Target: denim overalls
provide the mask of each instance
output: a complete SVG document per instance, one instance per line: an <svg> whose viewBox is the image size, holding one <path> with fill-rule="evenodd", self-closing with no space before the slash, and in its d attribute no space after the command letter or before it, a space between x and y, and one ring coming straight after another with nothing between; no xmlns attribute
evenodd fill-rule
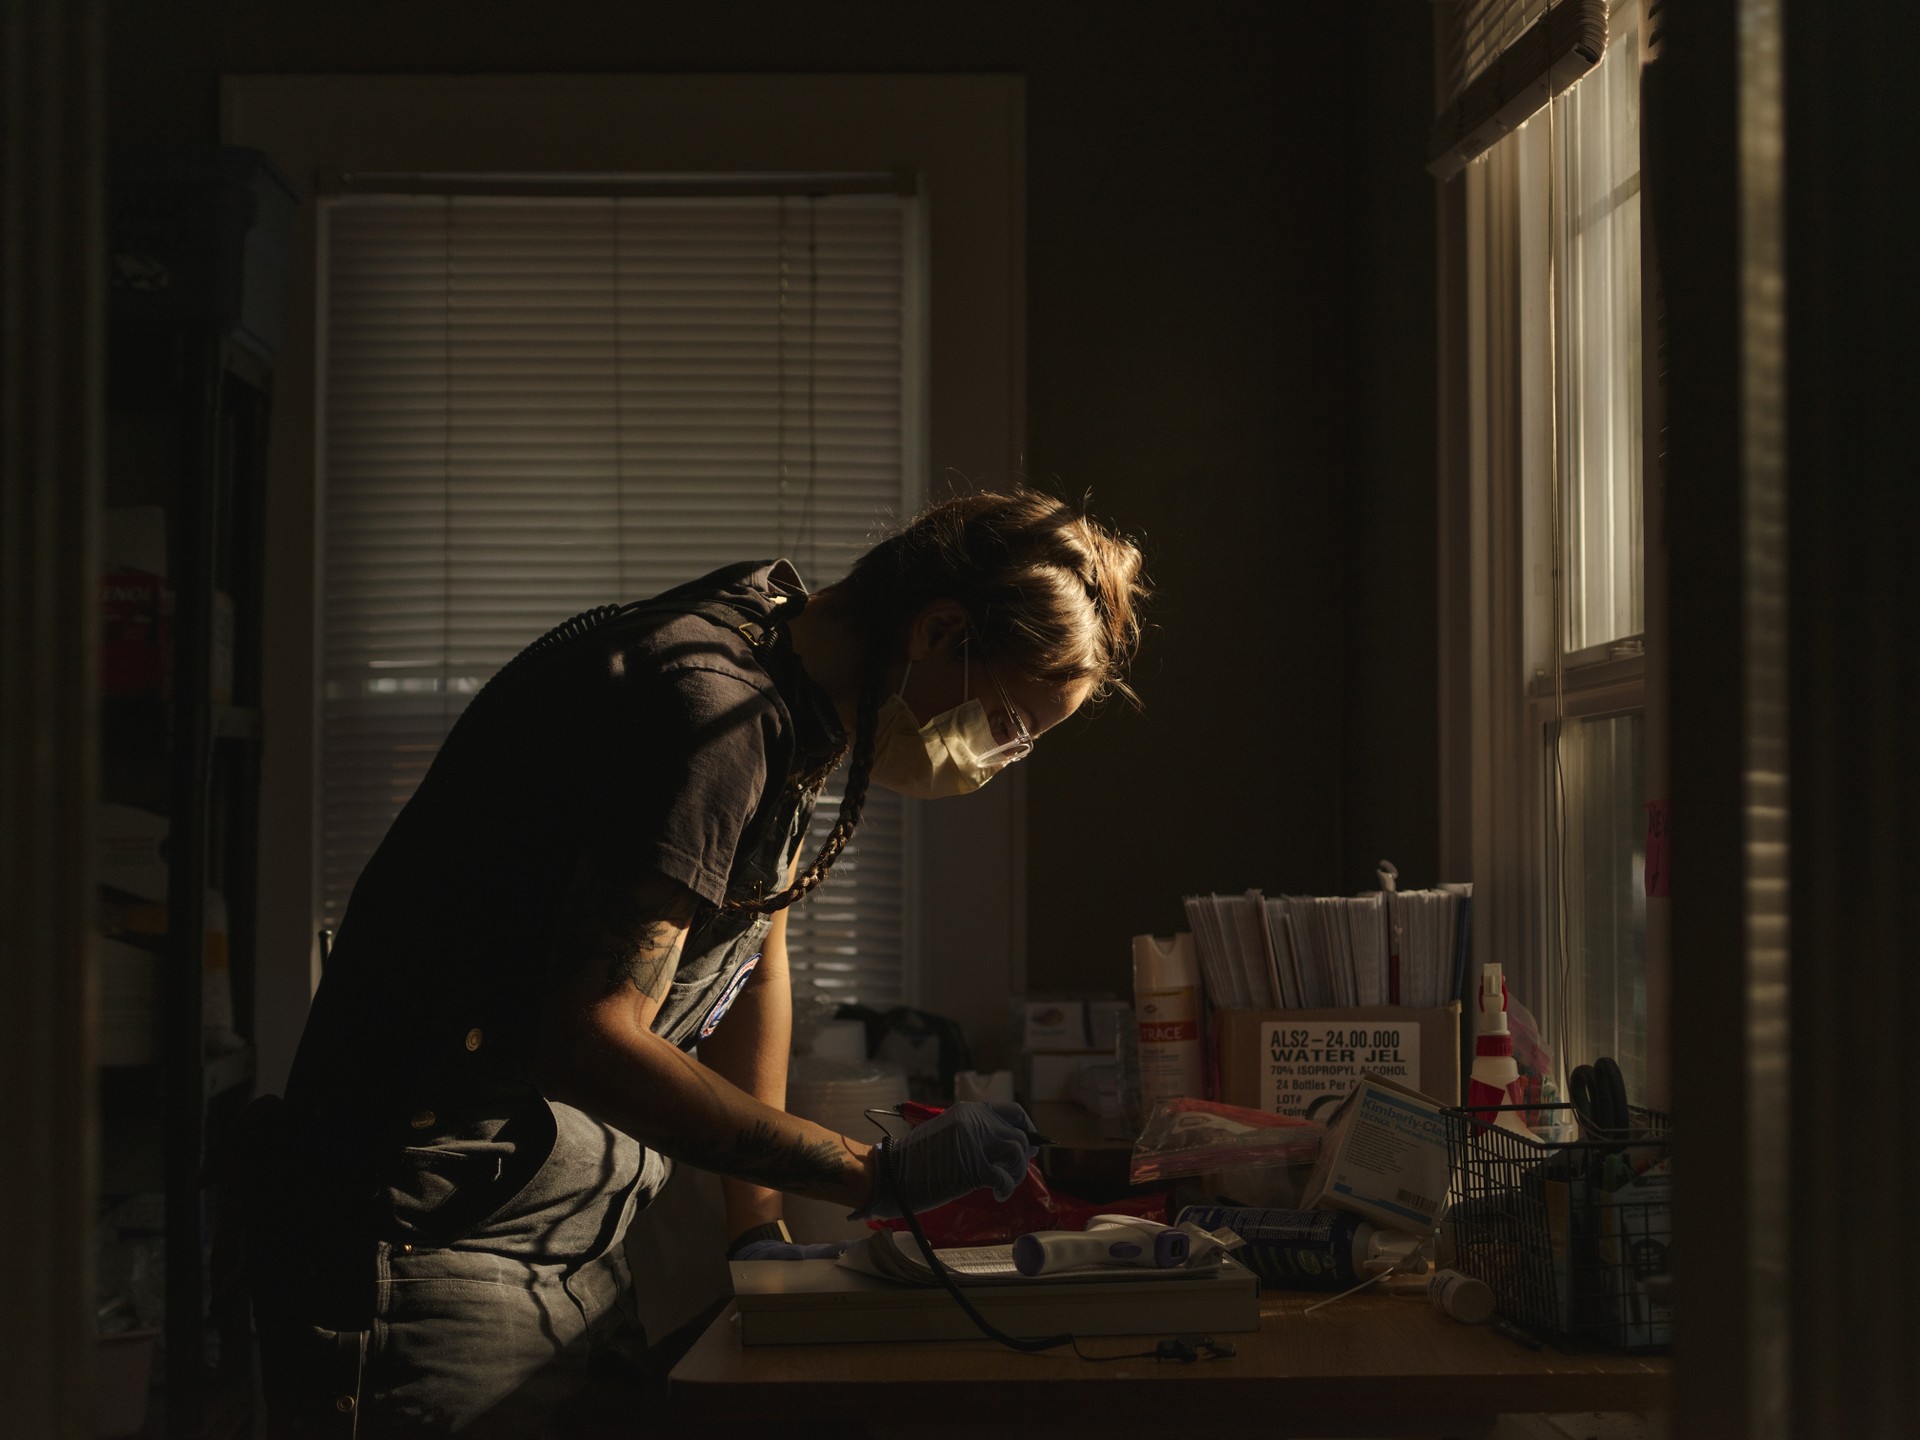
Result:
<svg viewBox="0 0 1920 1440"><path fill-rule="evenodd" d="M410 1131L385 1186L425 1221L372 1238L302 1210L288 1195L334 1155L351 1164L351 1136L326 1137L285 1118L266 1139L254 1168L255 1216L294 1217L291 1234L255 1220L250 1237L271 1436L366 1440L388 1434L541 1435L543 1419L577 1387L589 1359L602 1346L638 1346L623 1239L634 1212L658 1194L671 1169L666 1159L576 1108L543 1098L519 1066L499 1059L524 1040L525 1008L479 994L434 1020L436 1059L401 1101ZM690 929L679 967L653 1024L655 1033L687 1050L715 1027L749 978L771 922L768 916L706 909ZM756 896L780 888L806 833L819 789L790 782L769 797L746 831L728 878L728 898ZM773 643L769 612L743 619L735 602L677 600L658 600L742 630L755 645Z"/></svg>

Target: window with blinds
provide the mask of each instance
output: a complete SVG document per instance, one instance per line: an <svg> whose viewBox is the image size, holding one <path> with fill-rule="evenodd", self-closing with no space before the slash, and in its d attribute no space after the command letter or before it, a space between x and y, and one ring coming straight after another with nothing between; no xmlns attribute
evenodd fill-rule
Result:
<svg viewBox="0 0 1920 1440"><path fill-rule="evenodd" d="M1441 64L1450 94L1459 95L1504 52L1510 49L1552 8L1548 0L1455 0L1451 7L1451 22L1443 30Z"/></svg>
<svg viewBox="0 0 1920 1440"><path fill-rule="evenodd" d="M1523 306L1522 324L1538 354L1553 351L1554 406L1542 395L1526 405L1540 451L1554 457L1539 484L1553 489L1549 528L1561 578L1557 594L1537 601L1552 629L1543 639L1547 672L1561 677L1546 732L1548 860L1554 879L1546 894L1552 966L1541 994L1563 1037L1559 1054L1614 1056L1634 1094L1645 1094L1648 1071L1645 862L1646 809L1643 638L1645 624L1641 307L1639 62L1636 6L1621 6L1613 17L1614 32L1601 63L1510 143L1522 145L1519 212L1544 227L1553 258L1551 296Z"/></svg>
<svg viewBox="0 0 1920 1440"><path fill-rule="evenodd" d="M1442 6L1438 40L1440 68L1446 101L1430 132L1430 169L1441 179L1451 178L1465 165L1520 128L1533 115L1589 72L1608 48L1609 0L1449 0Z"/></svg>
<svg viewBox="0 0 1920 1440"><path fill-rule="evenodd" d="M813 589L835 581L883 527L921 504L916 201L896 194L756 195L352 194L330 199L323 231L324 579L321 848L323 915L337 924L357 874L420 779L463 706L501 663L559 620L595 605L650 595L733 561L789 556ZM796 989L886 1006L905 997L910 826L902 800L877 790L830 882L789 916ZM814 845L831 826L840 795L832 787L816 813Z"/></svg>
<svg viewBox="0 0 1920 1440"><path fill-rule="evenodd" d="M1471 370L1478 393L1479 456L1492 496L1484 539L1490 570L1502 571L1520 623L1488 646L1493 668L1527 680L1519 694L1502 689L1488 701L1524 713L1523 740L1488 765L1488 809L1515 816L1531 807L1535 820L1490 842L1489 870L1535 881L1534 928L1512 931L1526 989L1564 1067L1607 1054L1620 1063L1632 1094L1646 1094L1651 1072L1645 871L1647 776L1645 541L1638 6L1621 4L1603 17L1612 29L1584 75L1547 102L1543 78L1538 111L1463 167L1475 325ZM1469 88L1513 54L1497 50L1503 36L1537 35L1542 17L1577 12L1588 0L1464 4L1457 74Z"/></svg>

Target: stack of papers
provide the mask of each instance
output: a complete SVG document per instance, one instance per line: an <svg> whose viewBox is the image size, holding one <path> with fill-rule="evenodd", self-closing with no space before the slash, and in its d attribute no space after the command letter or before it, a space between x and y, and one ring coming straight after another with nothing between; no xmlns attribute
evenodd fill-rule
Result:
<svg viewBox="0 0 1920 1440"><path fill-rule="evenodd" d="M1224 895L1187 896L1184 900L1205 987L1216 1009L1269 1009L1283 1007L1285 990L1264 917L1261 892L1254 890L1238 896Z"/></svg>
<svg viewBox="0 0 1920 1440"><path fill-rule="evenodd" d="M1460 996L1471 911L1471 885L1449 885L1430 890L1374 892L1354 897L1265 896L1256 890L1240 895L1193 895L1184 900L1207 993L1215 1009L1289 1009L1353 1008L1394 1004L1418 1008L1439 1007Z"/></svg>
<svg viewBox="0 0 1920 1440"><path fill-rule="evenodd" d="M1398 992L1400 1004L1423 1008L1439 1006L1459 998L1470 917L1470 885L1435 889L1391 893L1387 898L1393 948L1398 960Z"/></svg>
<svg viewBox="0 0 1920 1440"><path fill-rule="evenodd" d="M1389 936L1383 893L1377 892L1354 898L1285 896L1264 902L1265 918L1275 948L1284 955L1281 973L1299 981L1283 1008L1347 1008L1390 1003Z"/></svg>

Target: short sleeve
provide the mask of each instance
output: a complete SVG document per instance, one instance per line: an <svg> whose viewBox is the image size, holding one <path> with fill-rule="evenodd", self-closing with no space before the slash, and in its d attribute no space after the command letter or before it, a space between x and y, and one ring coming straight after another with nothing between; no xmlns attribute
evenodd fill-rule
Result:
<svg viewBox="0 0 1920 1440"><path fill-rule="evenodd" d="M604 718L606 742L585 778L584 839L605 857L636 872L651 870L679 883L712 906L722 902L743 832L761 805L773 763L769 757L781 745L782 710L767 688L733 670L683 663L615 684Z"/></svg>

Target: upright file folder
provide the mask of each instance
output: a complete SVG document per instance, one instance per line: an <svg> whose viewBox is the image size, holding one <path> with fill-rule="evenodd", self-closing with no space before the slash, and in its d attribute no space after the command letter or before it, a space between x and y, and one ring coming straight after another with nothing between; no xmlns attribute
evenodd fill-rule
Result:
<svg viewBox="0 0 1920 1440"><path fill-rule="evenodd" d="M1266 896L1257 889L1238 895L1190 895L1183 898L1210 1007L1216 1011L1336 1009L1402 1005L1416 1009L1433 1009L1460 997L1471 921L1471 886L1463 884L1411 891L1375 891L1353 896Z"/></svg>

